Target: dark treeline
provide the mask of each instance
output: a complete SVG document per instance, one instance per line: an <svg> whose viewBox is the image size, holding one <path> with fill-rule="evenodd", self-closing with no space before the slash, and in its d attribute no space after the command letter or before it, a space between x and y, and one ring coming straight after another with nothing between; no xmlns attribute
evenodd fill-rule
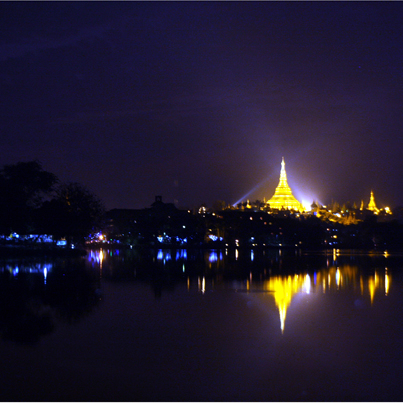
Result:
<svg viewBox="0 0 403 403"><path fill-rule="evenodd" d="M151 207L137 210L131 209L114 209L105 213L101 200L80 183L63 183L53 174L43 170L38 160L7 165L0 169L0 232L3 244L12 233L21 234L51 235L53 240L64 239L69 243L80 244L89 243L91 239L96 247L105 242L123 246L184 247L282 247L315 248L391 248L398 249L403 247L403 223L401 210L397 209L387 220L368 211L363 219L347 224L332 221L326 215L319 218L312 213L302 214L290 211L269 212L261 209L227 209L220 206L212 210L201 208L195 211L177 209L172 203L163 203L161 197L157 196Z"/></svg>
<svg viewBox="0 0 403 403"><path fill-rule="evenodd" d="M6 165L0 169L0 234L7 235L15 233L22 235L31 234L43 234L52 235L56 238L65 238L70 241L79 241L84 239L92 229L104 212L103 205L99 198L92 193L84 186L78 183L63 183L52 173L43 170L40 162L36 161L22 162L12 165Z"/></svg>

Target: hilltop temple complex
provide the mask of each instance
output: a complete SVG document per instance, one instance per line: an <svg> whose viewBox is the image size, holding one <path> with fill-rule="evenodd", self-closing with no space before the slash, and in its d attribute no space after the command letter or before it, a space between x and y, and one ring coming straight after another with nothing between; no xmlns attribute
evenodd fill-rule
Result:
<svg viewBox="0 0 403 403"><path fill-rule="evenodd" d="M288 184L284 158L282 158L279 182L272 197L267 202L265 198L263 202L257 200L251 204L249 200L240 204L232 206L232 208L238 208L242 210L266 211L272 214L290 214L294 213L298 215L302 213L306 215L312 214L319 218L343 224L355 224L363 220L370 214L376 215L381 219L390 218L392 213L389 207L380 208L376 205L374 193L371 189L369 204L361 200L361 207L358 209L355 203L348 202L342 205L332 201L331 205L327 206L315 201L309 207L305 207L301 202L297 200Z"/></svg>
<svg viewBox="0 0 403 403"><path fill-rule="evenodd" d="M276 189L274 194L271 199L266 202L272 209L281 209L302 211L305 209L300 202L294 197L290 188L288 184L287 179L285 167L284 157L283 156L281 164L280 178L279 183Z"/></svg>

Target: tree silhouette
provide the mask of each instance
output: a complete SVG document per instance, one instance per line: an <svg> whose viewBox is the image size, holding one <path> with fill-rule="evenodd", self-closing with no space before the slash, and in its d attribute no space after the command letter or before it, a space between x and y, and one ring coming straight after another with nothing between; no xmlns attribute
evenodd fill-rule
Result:
<svg viewBox="0 0 403 403"><path fill-rule="evenodd" d="M104 212L104 208L100 199L84 186L78 183L64 183L59 186L56 192L56 196L50 201L44 204L40 214L40 220L42 223L42 231L53 234L58 237L65 237L70 241L78 242L82 241L84 237L88 235Z"/></svg>
<svg viewBox="0 0 403 403"><path fill-rule="evenodd" d="M36 161L20 162L13 165L5 165L0 171L0 229L2 233L8 233L12 232L25 233L29 232L33 225L33 213L36 208L40 207L46 197L51 194L58 179L55 175L42 169L40 162Z"/></svg>

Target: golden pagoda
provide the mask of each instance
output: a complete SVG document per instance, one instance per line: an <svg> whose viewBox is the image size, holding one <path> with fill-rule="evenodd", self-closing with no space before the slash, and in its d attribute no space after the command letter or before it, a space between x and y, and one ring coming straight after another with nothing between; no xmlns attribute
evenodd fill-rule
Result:
<svg viewBox="0 0 403 403"><path fill-rule="evenodd" d="M376 206L373 192L371 189L370 200L367 209L373 211L376 215L379 211L379 210Z"/></svg>
<svg viewBox="0 0 403 403"><path fill-rule="evenodd" d="M277 209L281 209L283 208L289 210L293 209L294 210L303 211L304 209L301 203L294 197L290 188L287 182L287 179L285 167L284 157L282 158L281 167L280 178L279 183L276 189L274 194L271 199L266 202L269 204L270 208Z"/></svg>

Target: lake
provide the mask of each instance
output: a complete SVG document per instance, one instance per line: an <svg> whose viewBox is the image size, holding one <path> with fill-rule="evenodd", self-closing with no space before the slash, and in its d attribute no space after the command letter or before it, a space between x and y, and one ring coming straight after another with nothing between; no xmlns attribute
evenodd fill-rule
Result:
<svg viewBox="0 0 403 403"><path fill-rule="evenodd" d="M88 250L87 256L73 259L4 259L0 261L1 311L0 321L2 366L0 383L2 401L78 401L309 401L402 400L403 332L403 253L382 251L374 252L333 250L311 251L279 249L257 250L101 250Z"/></svg>

